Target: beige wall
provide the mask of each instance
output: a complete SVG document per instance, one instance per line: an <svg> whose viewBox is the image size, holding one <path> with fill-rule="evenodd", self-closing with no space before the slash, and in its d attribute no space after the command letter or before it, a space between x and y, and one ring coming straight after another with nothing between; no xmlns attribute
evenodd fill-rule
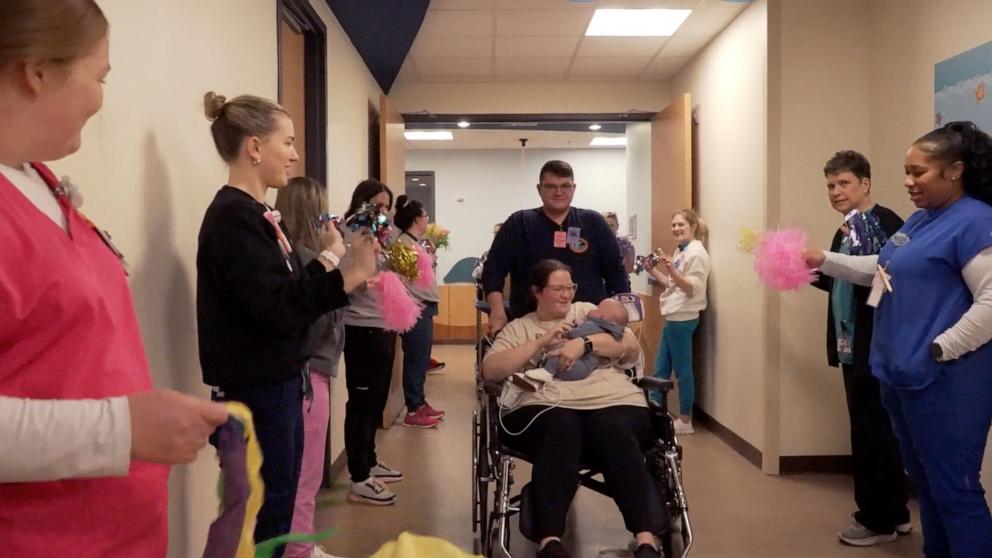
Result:
<svg viewBox="0 0 992 558"><path fill-rule="evenodd" d="M647 83L410 83L396 83L389 94L400 112L407 113L425 110L435 114L574 113L624 112L630 110L655 112L664 107L670 100L668 88L663 84Z"/></svg>
<svg viewBox="0 0 992 558"><path fill-rule="evenodd" d="M105 108L86 126L82 151L53 165L57 173L71 175L85 194L84 212L102 227L108 229L132 266L131 283L155 384L205 396L198 363L195 316L195 242L204 210L228 176L210 140L209 125L202 112L202 94L211 89L229 96L248 93L275 98L277 90L276 3L266 0L232 0L156 2L101 0L111 24L111 73L105 89ZM380 91L322 0L312 3L328 24L328 60L330 173L333 205L343 208L354 184L366 175L367 98L377 99ZM204 450L195 465L174 468L170 481L170 557L183 558L200 555L210 521L216 516L216 463L211 450Z"/></svg>
<svg viewBox="0 0 992 558"><path fill-rule="evenodd" d="M776 198L768 217L768 228L797 226L809 232L812 246L828 246L841 218L827 203L822 169L826 160L839 149L855 149L871 156L869 148L870 43L871 39L870 2L863 0L792 0L772 2L769 32L778 42L778 49L770 54L770 87L775 87L779 102L769 108L776 113L778 141L768 147L778 151L776 167L770 169L769 198ZM849 434L841 371L827 366L824 347L826 294L806 287L797 292L778 294L778 356L768 369L779 374L780 406L780 455L836 455L849 453Z"/></svg>
<svg viewBox="0 0 992 558"><path fill-rule="evenodd" d="M709 285L708 333L706 337L707 369L699 372L697 398L700 406L709 414L760 450L764 443L764 333L760 326L764 321L764 291L753 277L750 257L735 250L741 227L762 228L764 221L766 120L766 0L757 0L745 10L676 77L672 87L673 92L691 91L698 116L698 169L701 215L710 225L709 250L713 264Z"/></svg>
<svg viewBox="0 0 992 558"><path fill-rule="evenodd" d="M621 229L637 236L632 242L638 255L648 254L652 249L651 242L652 234L651 211L651 122L646 122L627 124L626 132L627 144L625 152L626 182L626 208L628 217L635 214L637 218L637 231L628 230L625 223L621 223ZM651 291L647 283L647 273L631 274L630 278L632 291L648 295Z"/></svg>

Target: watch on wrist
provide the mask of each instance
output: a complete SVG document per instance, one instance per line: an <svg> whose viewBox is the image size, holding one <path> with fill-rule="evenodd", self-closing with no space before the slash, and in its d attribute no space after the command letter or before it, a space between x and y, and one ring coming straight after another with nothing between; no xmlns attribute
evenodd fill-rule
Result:
<svg viewBox="0 0 992 558"><path fill-rule="evenodd" d="M935 342L930 344L929 350L930 356L935 360L939 362L943 362L944 358L942 347L937 343Z"/></svg>
<svg viewBox="0 0 992 558"><path fill-rule="evenodd" d="M584 348L583 356L587 355L592 354L593 350L593 344L589 337L582 337Z"/></svg>
<svg viewBox="0 0 992 558"><path fill-rule="evenodd" d="M340 258L330 250L323 250L319 255L319 257L323 258L329 262L335 268L339 267L340 262Z"/></svg>

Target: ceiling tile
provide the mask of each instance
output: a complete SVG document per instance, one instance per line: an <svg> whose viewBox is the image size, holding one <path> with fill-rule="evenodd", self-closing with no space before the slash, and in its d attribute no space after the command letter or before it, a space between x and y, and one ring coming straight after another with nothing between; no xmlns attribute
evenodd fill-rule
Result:
<svg viewBox="0 0 992 558"><path fill-rule="evenodd" d="M530 57L526 58L495 58L494 76L501 79L526 77L531 78L538 78L542 81L561 81L571 61L568 57Z"/></svg>
<svg viewBox="0 0 992 558"><path fill-rule="evenodd" d="M651 57L576 57L570 72L571 75L580 76L594 76L598 75L611 76L637 76L651 60Z"/></svg>
<svg viewBox="0 0 992 558"><path fill-rule="evenodd" d="M741 11L747 7L750 3L750 1L742 1L714 0L701 0L696 8L701 10L718 9Z"/></svg>
<svg viewBox="0 0 992 558"><path fill-rule="evenodd" d="M502 10L591 10L597 7L595 2L574 2L567 0L495 0L495 5L497 9Z"/></svg>
<svg viewBox="0 0 992 558"><path fill-rule="evenodd" d="M487 57L492 55L493 36L462 37L417 37L411 49L410 55L419 58L458 57L466 58L477 57Z"/></svg>
<svg viewBox="0 0 992 558"><path fill-rule="evenodd" d="M712 39L712 36L698 35L700 36L683 36L677 35L670 38L661 50L658 56L667 57L693 56Z"/></svg>
<svg viewBox="0 0 992 558"><path fill-rule="evenodd" d="M654 57L667 39L663 37L583 37L577 55L583 57L645 56Z"/></svg>
<svg viewBox="0 0 992 558"><path fill-rule="evenodd" d="M417 37L468 37L488 35L492 35L493 25L492 11L442 10L428 10Z"/></svg>
<svg viewBox="0 0 992 558"><path fill-rule="evenodd" d="M563 37L533 36L507 37L496 36L495 57L526 57L530 56L545 57L572 57L579 42L579 36Z"/></svg>
<svg viewBox="0 0 992 558"><path fill-rule="evenodd" d="M685 65L689 58L684 56L676 57L665 57L659 56L652 61L645 70L642 76L649 79L666 79L672 77Z"/></svg>
<svg viewBox="0 0 992 558"><path fill-rule="evenodd" d="M695 9L699 0L597 0L596 9Z"/></svg>
<svg viewBox="0 0 992 558"><path fill-rule="evenodd" d="M496 35L501 36L580 36L584 34L593 14L593 10L574 11L570 10L509 10L496 12Z"/></svg>
<svg viewBox="0 0 992 558"><path fill-rule="evenodd" d="M418 73L422 78L451 77L457 76L476 77L482 77L489 76L492 71L492 61L490 57L484 58L414 58Z"/></svg>
<svg viewBox="0 0 992 558"><path fill-rule="evenodd" d="M438 10L491 10L494 6L495 0L430 0L429 10L435 11Z"/></svg>
<svg viewBox="0 0 992 558"><path fill-rule="evenodd" d="M676 32L674 36L688 36L697 35L714 36L735 18L740 13L738 10L716 9L709 10L694 10L682 25Z"/></svg>

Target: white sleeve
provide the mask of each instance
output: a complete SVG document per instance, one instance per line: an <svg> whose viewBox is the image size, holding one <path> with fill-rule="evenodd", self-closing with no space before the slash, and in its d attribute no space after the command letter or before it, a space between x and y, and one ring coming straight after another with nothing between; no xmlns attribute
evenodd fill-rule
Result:
<svg viewBox="0 0 992 558"><path fill-rule="evenodd" d="M848 281L857 285L866 286L871 286L878 264L878 255L857 256L842 254L834 252L824 251L826 259L824 263L820 268L821 272L829 276Z"/></svg>
<svg viewBox="0 0 992 558"><path fill-rule="evenodd" d="M37 400L0 396L0 448L4 449L0 457L0 483L49 481L72 478L124 476L129 472L131 444L131 425L127 397L117 397L100 400Z"/></svg>
<svg viewBox="0 0 992 558"><path fill-rule="evenodd" d="M992 247L987 247L968 262L962 270L963 277L973 297L973 304L952 327L940 334L934 341L941 347L945 360L956 359L981 347L992 339Z"/></svg>

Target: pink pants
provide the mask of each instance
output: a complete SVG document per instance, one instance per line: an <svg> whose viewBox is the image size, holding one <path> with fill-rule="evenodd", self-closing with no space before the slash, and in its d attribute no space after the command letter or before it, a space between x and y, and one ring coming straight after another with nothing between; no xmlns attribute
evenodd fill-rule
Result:
<svg viewBox="0 0 992 558"><path fill-rule="evenodd" d="M322 479L330 411L330 385L328 377L315 372L311 372L314 395L313 402L303 401L304 424L304 449L299 483L297 491L291 529L291 533L314 533L315 498L319 490ZM285 558L310 558L314 543L294 543L287 546Z"/></svg>

